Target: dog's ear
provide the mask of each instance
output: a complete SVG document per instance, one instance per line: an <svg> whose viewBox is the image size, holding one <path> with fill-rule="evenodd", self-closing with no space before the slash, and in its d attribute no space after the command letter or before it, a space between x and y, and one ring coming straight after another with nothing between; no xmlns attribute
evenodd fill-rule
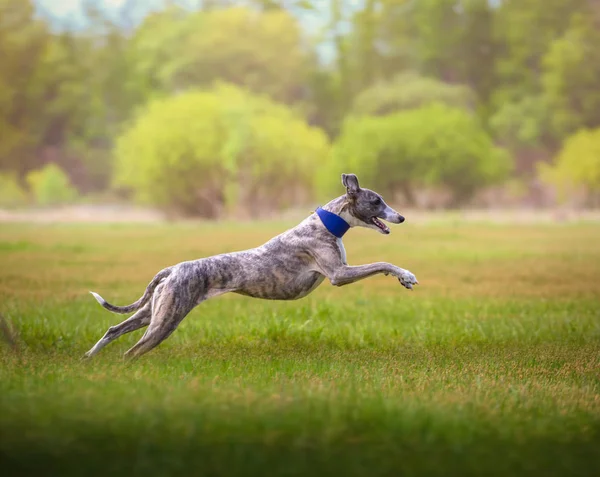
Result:
<svg viewBox="0 0 600 477"><path fill-rule="evenodd" d="M342 183L346 188L347 193L349 196L353 196L360 191L360 188L357 176L354 174L342 174Z"/></svg>

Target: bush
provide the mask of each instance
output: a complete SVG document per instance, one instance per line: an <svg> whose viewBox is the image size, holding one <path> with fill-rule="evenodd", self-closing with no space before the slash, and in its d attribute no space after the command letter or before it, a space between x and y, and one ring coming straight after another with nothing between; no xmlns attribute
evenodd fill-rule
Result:
<svg viewBox="0 0 600 477"><path fill-rule="evenodd" d="M476 119L464 111L438 104L381 117L357 117L348 119L344 124L342 133L334 145L331 162L320 183L322 191L328 191L333 185L331 178L338 178L340 172L349 171L357 173L365 184L370 184L380 192L391 195L396 191L402 191L409 202L414 202L414 188L421 186L442 186L452 192L452 203L456 205L464 202L478 189L505 179L511 167L510 158L504 151L495 147L488 135Z"/></svg>
<svg viewBox="0 0 600 477"><path fill-rule="evenodd" d="M0 174L0 207L15 207L25 205L28 199L26 191L20 185L14 174Z"/></svg>
<svg viewBox="0 0 600 477"><path fill-rule="evenodd" d="M77 190L72 186L68 177L57 164L49 164L41 169L32 171L27 175L26 179L36 204L41 205L57 205L72 202L78 195Z"/></svg>
<svg viewBox="0 0 600 477"><path fill-rule="evenodd" d="M216 217L223 206L233 208L244 205L252 215L301 202L312 193L314 169L326 158L329 144L324 133L318 129L310 127L287 107L230 85L221 84L208 91L187 92L170 98L153 101L117 141L115 184L132 189L138 200L178 214Z"/></svg>
<svg viewBox="0 0 600 477"><path fill-rule="evenodd" d="M467 86L450 84L431 78L423 77L413 73L407 73L396 76L392 81L378 83L358 94L353 103L352 111L353 115L384 115L406 110L415 109L436 103L467 110L473 110L476 101L474 93Z"/></svg>
<svg viewBox="0 0 600 477"><path fill-rule="evenodd" d="M592 130L581 130L566 139L561 150L557 156L553 165L540 165L540 171L541 179L545 182L557 186L562 199L570 192L577 188L586 190L589 201L600 198L600 128Z"/></svg>

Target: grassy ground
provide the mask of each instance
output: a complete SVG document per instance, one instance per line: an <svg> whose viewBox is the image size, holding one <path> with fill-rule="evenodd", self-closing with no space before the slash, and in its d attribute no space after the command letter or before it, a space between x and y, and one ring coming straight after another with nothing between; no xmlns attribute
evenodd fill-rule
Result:
<svg viewBox="0 0 600 477"><path fill-rule="evenodd" d="M270 302L229 295L206 302L193 311L169 340L137 362L124 365L120 356L141 336L141 330L121 338L88 363L78 360L119 317L102 310L86 292L93 289L112 302L124 304L136 299L159 268L184 260L257 245L292 224L268 223L259 225L0 225L0 309L17 331L17 350L0 345L0 454L2 475L145 475L307 475L373 476L448 475L600 475L600 225L563 225L407 224L396 227L387 238L370 231L352 231L345 242L351 264L387 260L415 272L421 284L412 294L390 277L375 277L348 287L335 288L325 283L309 297L297 302Z"/></svg>

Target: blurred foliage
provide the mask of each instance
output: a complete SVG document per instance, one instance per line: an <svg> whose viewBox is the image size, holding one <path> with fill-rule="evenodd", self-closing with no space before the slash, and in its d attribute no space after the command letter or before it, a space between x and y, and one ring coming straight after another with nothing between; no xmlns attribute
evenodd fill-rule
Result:
<svg viewBox="0 0 600 477"><path fill-rule="evenodd" d="M414 203L415 188L421 186L440 186L451 191L453 205L463 203L477 190L507 177L511 167L510 158L505 152L495 147L491 139L476 118L462 110L439 104L435 104L382 117L357 117L348 119L338 140L335 144L330 169L322 178L321 187L326 192L333 188L333 180L338 178L341 171L354 171L366 183L377 190L392 197L396 191L401 191L409 202Z"/></svg>
<svg viewBox="0 0 600 477"><path fill-rule="evenodd" d="M527 96L517 101L504 103L490 119L489 124L497 139L512 149L517 149L524 146L534 146L539 144L541 137L547 132L549 119L549 113L547 105L541 96Z"/></svg>
<svg viewBox="0 0 600 477"><path fill-rule="evenodd" d="M129 46L134 72L143 83L149 95L157 90L165 92L186 90L191 87L208 85L217 79L247 87L251 91L269 94L272 98L291 103L302 99L305 95L308 54L302 46L300 28L296 20L285 10L268 10L262 13L246 8L234 8L189 13L177 7L171 7L164 11L150 15L137 30Z"/></svg>
<svg viewBox="0 0 600 477"><path fill-rule="evenodd" d="M564 200L567 193L578 187L584 187L590 201L597 201L596 205L600 205L600 156L600 128L593 130L581 130L569 137L552 165L543 164L540 168L540 174L542 179L557 186L562 199Z"/></svg>
<svg viewBox="0 0 600 477"><path fill-rule="evenodd" d="M494 113L491 121L503 139L507 139L513 150L518 150L521 145L544 144L552 148L556 145L552 136L552 121L548 116L555 113L550 111L552 104L564 100L559 96L569 92L559 86L565 59L559 42L568 29L572 19L581 14L594 16L590 2L583 0L504 0L500 5L495 15L494 30L499 52L495 62L495 68L498 82L491 101L491 109ZM578 47L597 49L600 45L595 38L588 37ZM557 135L556 139L561 140L565 136ZM548 88L544 92L544 82Z"/></svg>
<svg viewBox="0 0 600 477"><path fill-rule="evenodd" d="M45 206L48 205L57 205L69 203L75 200L78 195L77 191L71 184L67 175L55 164L49 164L41 169L32 171L28 173L26 179L36 204Z"/></svg>
<svg viewBox="0 0 600 477"><path fill-rule="evenodd" d="M563 35L569 25L571 16L586 9L587 0L504 0L500 4L495 16L494 29L495 36L501 48L496 62L496 69L500 82L495 92L495 101L498 105L504 102L519 100L526 94L534 94L540 91L540 72L544 57L553 41Z"/></svg>
<svg viewBox="0 0 600 477"><path fill-rule="evenodd" d="M326 157L328 152L328 140L323 132L310 126L287 107L262 96L257 96L232 85L221 84L211 90L186 92L166 99L153 100L118 140L116 151L116 184L134 189L137 200L162 207L170 212L211 217L217 216L223 207L241 208L253 216L304 201L312 190L313 172Z"/></svg>
<svg viewBox="0 0 600 477"><path fill-rule="evenodd" d="M493 64L497 47L492 36L494 11L487 0L379 0L366 1L366 6L353 17L354 28L351 34L351 53L359 89L363 89L377 79L394 77L400 72L412 69L445 82L469 85L475 92L482 105L486 102L494 85L494 69Z"/></svg>
<svg viewBox="0 0 600 477"><path fill-rule="evenodd" d="M17 179L16 174L2 173L4 174L0 174L0 207L15 207L27 204L28 200L27 192L26 192Z"/></svg>
<svg viewBox="0 0 600 477"><path fill-rule="evenodd" d="M449 106L467 109L472 109L475 105L475 98L470 88L460 85L448 84L432 78L421 77L414 73L404 73L387 82L378 83L358 94L354 100L351 113L359 115L383 115L404 110L413 109L435 103L441 103Z"/></svg>
<svg viewBox="0 0 600 477"><path fill-rule="evenodd" d="M46 24L34 18L33 6L31 2L16 0L0 0L0 52L2 52L2 66L0 70L0 165L6 168L15 169L21 172L31 166L33 151L43 137L43 124L34 112L44 100L44 90L48 88L41 77L45 66L44 57L49 41Z"/></svg>
<svg viewBox="0 0 600 477"><path fill-rule="evenodd" d="M56 33L36 15L31 0L0 0L0 50L2 54L2 67L0 71L0 168L14 171L24 178L29 170L37 168L50 160L57 163L74 175L82 187L91 189L106 186L106 173L97 184L88 175L89 157L102 161L106 170L113 137L119 123L127 117L134 101L124 88L127 83L128 71L121 51L126 40L123 32L113 25L99 21L98 26L99 32L93 30L77 35L67 31Z"/></svg>
<svg viewBox="0 0 600 477"><path fill-rule="evenodd" d="M534 162L548 160L560 150L566 138L582 128L600 128L600 6L588 0L405 0L324 0L320 2L300 0L205 0L185 9L169 1L152 6L130 0L106 10L99 1L81 0L85 17L76 26L36 11L34 0L0 0L0 169L14 175L21 184L28 173L50 162L58 165L83 194L99 194L115 182L112 157L118 137L164 101L223 82L242 88L253 104L236 106L246 120L215 106L202 114L230 117L225 130L237 132L230 137L215 128L206 130L218 136L204 142L227 140L219 157L232 161L260 120L264 129L273 132L287 122L279 112L255 114L256 94L277 102L294 117L326 132L332 142L345 143L349 125L360 121L353 116L380 116L428 108L433 104L443 104L448 124L455 120L456 109L462 110L515 158L514 176L526 180L532 176ZM245 156L245 177L261 190L268 184L287 190L302 189L305 193L281 194L282 207L311 192L301 174L296 188L290 181L283 187L268 173L256 179L277 154L273 142ZM209 202L228 208L244 203L257 210L275 193L249 193L239 180L202 179ZM183 213L217 214L221 206L181 205ZM297 140L305 148L303 133L296 139L284 130L287 164L298 160L289 144ZM215 160L210 175L228 177L235 168ZM431 169L430 176L438 178L440 168L425 155L422 167ZM397 155L388 167L406 167ZM460 196L469 197L473 189L469 185ZM116 183L124 184L122 170ZM158 194L156 200L165 203L166 199ZM424 181L419 175L409 181Z"/></svg>
<svg viewBox="0 0 600 477"><path fill-rule="evenodd" d="M543 93L550 112L550 124L552 132L556 138L561 139L567 135L583 127L592 127L600 124L600 20L593 17L577 14L572 16L569 27L561 37L553 41L543 59L543 73L542 77Z"/></svg>

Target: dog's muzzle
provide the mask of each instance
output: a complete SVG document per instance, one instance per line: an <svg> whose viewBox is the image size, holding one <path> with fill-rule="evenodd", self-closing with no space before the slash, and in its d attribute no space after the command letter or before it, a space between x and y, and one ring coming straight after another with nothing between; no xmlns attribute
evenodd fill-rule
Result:
<svg viewBox="0 0 600 477"><path fill-rule="evenodd" d="M387 234L391 233L389 227L380 220L381 219L385 220L390 223L399 224L404 222L406 219L388 206L379 217L373 217L371 220L373 224L379 228L382 233Z"/></svg>
<svg viewBox="0 0 600 477"><path fill-rule="evenodd" d="M383 212L380 217L381 218L391 223L397 224L405 222L405 218L390 207L388 206Z"/></svg>

